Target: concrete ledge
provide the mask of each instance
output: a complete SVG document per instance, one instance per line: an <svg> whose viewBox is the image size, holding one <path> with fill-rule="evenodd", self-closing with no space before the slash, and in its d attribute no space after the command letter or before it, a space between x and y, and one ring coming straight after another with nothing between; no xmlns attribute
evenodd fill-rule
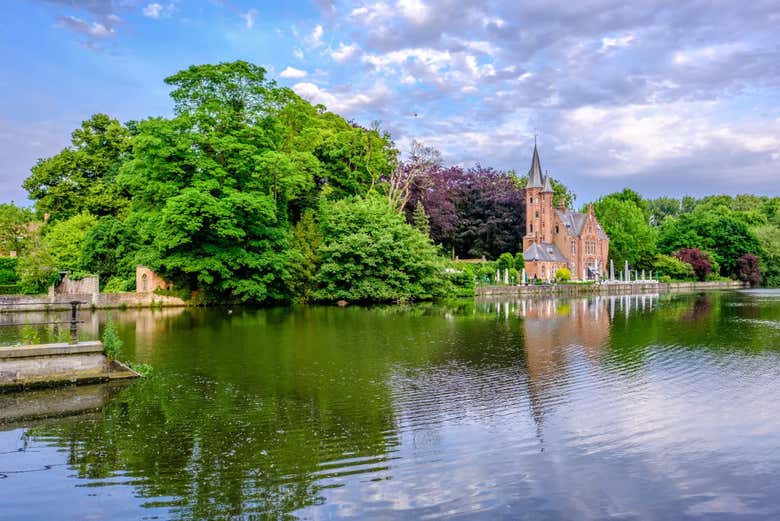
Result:
<svg viewBox="0 0 780 521"><path fill-rule="evenodd" d="M117 361L110 361L103 352L103 344L97 340L75 344L48 344L29 346L0 348L0 390L90 383L138 377L138 373Z"/></svg>
<svg viewBox="0 0 780 521"><path fill-rule="evenodd" d="M16 346L4 346L0 347L0 360L11 358L22 358L44 356L69 355L91 353L103 353L104 349L102 342L96 341L89 341L85 342L80 342L76 344L60 343L34 345Z"/></svg>

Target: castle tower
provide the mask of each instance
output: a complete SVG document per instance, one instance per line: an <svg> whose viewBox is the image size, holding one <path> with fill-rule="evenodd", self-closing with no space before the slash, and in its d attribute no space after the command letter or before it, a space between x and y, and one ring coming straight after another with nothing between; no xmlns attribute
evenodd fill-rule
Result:
<svg viewBox="0 0 780 521"><path fill-rule="evenodd" d="M541 237L541 241L548 244L553 243L553 201L554 193L551 184L549 174L544 177L544 184L540 194L541 200L542 232Z"/></svg>
<svg viewBox="0 0 780 521"><path fill-rule="evenodd" d="M526 234L523 240L523 249L525 250L533 244L541 241L542 219L542 202L541 193L544 186L544 182L537 148L535 142L531 167L528 173L528 184L526 188Z"/></svg>

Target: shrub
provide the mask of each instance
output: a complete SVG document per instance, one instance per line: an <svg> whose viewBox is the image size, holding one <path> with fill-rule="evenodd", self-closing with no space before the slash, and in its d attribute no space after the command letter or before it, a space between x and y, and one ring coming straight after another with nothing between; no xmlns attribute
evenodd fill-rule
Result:
<svg viewBox="0 0 780 521"><path fill-rule="evenodd" d="M17 269L18 259L13 257L0 257L0 286L5 285L13 285L18 282Z"/></svg>
<svg viewBox="0 0 780 521"><path fill-rule="evenodd" d="M737 260L737 266L739 279L750 284L751 287L758 285L761 279L760 264L759 259L756 255L749 253L740 256Z"/></svg>
<svg viewBox="0 0 780 521"><path fill-rule="evenodd" d="M314 296L316 300L333 301L339 300L380 302L385 301L426 300L445 295L447 283L443 276L443 269L429 238L407 223L402 215L389 205L386 199L378 196L368 196L323 203L321 223L323 239L323 246L320 250L321 267L317 275L318 289Z"/></svg>
<svg viewBox="0 0 780 521"><path fill-rule="evenodd" d="M127 291L129 285L127 280L116 276L110 278L106 283L103 289L103 292L108 293L118 293Z"/></svg>
<svg viewBox="0 0 780 521"><path fill-rule="evenodd" d="M109 359L116 360L121 352L123 345L122 341L118 334L115 324L111 315L109 314L104 328L103 335L104 352Z"/></svg>
<svg viewBox="0 0 780 521"><path fill-rule="evenodd" d="M502 272L507 269L511 269L515 267L515 260L511 253L502 253L499 257L496 263L497 268Z"/></svg>
<svg viewBox="0 0 780 521"><path fill-rule="evenodd" d="M565 268L560 268L556 271L555 276L556 280L560 282L567 282L571 280L571 273L569 269L564 267Z"/></svg>
<svg viewBox="0 0 780 521"><path fill-rule="evenodd" d="M704 280L709 274L713 272L713 267L710 254L697 248L684 248L674 253L674 257L681 261L691 265L696 276L700 280Z"/></svg>
<svg viewBox="0 0 780 521"><path fill-rule="evenodd" d="M524 268L525 261L523 252L521 251L515 255L515 264L514 266L517 271L521 273Z"/></svg>
<svg viewBox="0 0 780 521"><path fill-rule="evenodd" d="M659 276L677 280L684 280L691 279L696 275L691 265L674 257L661 254L657 254L652 264L653 269Z"/></svg>

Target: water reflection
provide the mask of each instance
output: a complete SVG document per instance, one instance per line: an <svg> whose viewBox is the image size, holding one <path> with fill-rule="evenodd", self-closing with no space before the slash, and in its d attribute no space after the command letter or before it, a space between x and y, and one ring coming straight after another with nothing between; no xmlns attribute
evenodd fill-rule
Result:
<svg viewBox="0 0 780 521"><path fill-rule="evenodd" d="M772 485L780 473L780 425L773 400L780 387L780 304L780 294L748 292L681 296L640 295L583 299L515 299L404 307L247 310L179 310L169 313L130 311L116 314L128 358L155 365L158 372L124 390L97 414L73 416L0 432L0 483L14 519L107 517L126 520L147 516L182 519L303 519L460 517L492 519L624 519L777 518L780 510ZM32 494L44 482L45 492Z"/></svg>

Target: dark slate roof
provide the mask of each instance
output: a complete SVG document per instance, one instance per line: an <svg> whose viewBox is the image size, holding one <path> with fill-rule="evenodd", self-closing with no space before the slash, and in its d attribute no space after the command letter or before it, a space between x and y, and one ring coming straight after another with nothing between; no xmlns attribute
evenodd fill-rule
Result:
<svg viewBox="0 0 780 521"><path fill-rule="evenodd" d="M537 148L535 143L533 154L531 167L528 174L528 179L529 179L527 187L530 188L542 188L543 184L543 175L541 167Z"/></svg>
<svg viewBox="0 0 780 521"><path fill-rule="evenodd" d="M552 188L549 175L546 175L544 181L544 186L542 190L542 194L547 192L551 193L553 192L553 188Z"/></svg>
<svg viewBox="0 0 780 521"><path fill-rule="evenodd" d="M556 209L557 214L571 235L576 236L581 236L587 219L587 213L573 212ZM601 226L597 226L597 234L600 238L605 240L608 238L603 230Z"/></svg>
<svg viewBox="0 0 780 521"><path fill-rule="evenodd" d="M524 259L527 261L542 261L565 262L569 260L565 258L555 244L541 243L533 243L528 249L524 251Z"/></svg>

